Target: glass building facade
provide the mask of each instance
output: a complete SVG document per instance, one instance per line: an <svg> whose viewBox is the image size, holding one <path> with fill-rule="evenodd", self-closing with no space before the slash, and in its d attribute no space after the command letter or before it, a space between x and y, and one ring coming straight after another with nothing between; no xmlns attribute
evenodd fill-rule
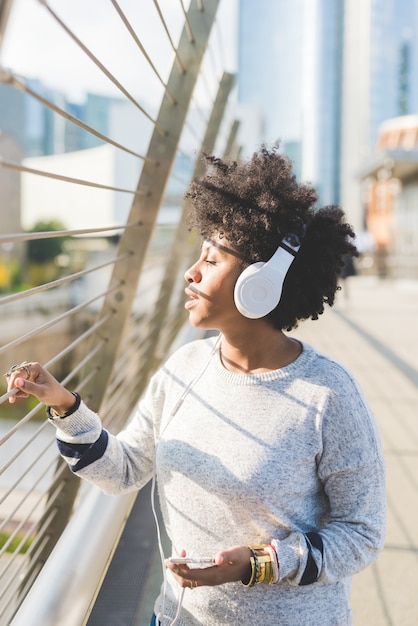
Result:
<svg viewBox="0 0 418 626"><path fill-rule="evenodd" d="M291 4L278 0L261 0L257 2L241 0L239 8L238 67L238 99L240 103L257 107L263 118L263 134L260 139L271 144L280 139L283 151L289 152L294 161L296 170L300 175L301 159L300 143L302 132L302 120L300 106L300 96L302 89L302 47L301 43L302 33L297 17L302 11L304 0L295 0Z"/></svg>
<svg viewBox="0 0 418 626"><path fill-rule="evenodd" d="M271 143L280 138L282 150L292 158L298 178L311 183L318 189L321 204L341 203L342 188L355 184L356 173L373 149L380 124L389 118L418 111L418 0L281 0L240 0L239 9L238 99L240 103L256 105L264 117L263 135L259 140ZM351 207L356 194L350 194Z"/></svg>
<svg viewBox="0 0 418 626"><path fill-rule="evenodd" d="M338 179L340 142L341 92L342 4L339 0L261 0L256 3L250 0L240 0L239 43L238 98L240 103L258 105L264 117L264 131L262 140L271 143L280 138L282 150L293 160L297 177L313 183L320 193L321 201L325 203L338 202L339 183Z"/></svg>
<svg viewBox="0 0 418 626"><path fill-rule="evenodd" d="M377 138L380 124L386 120L402 115L418 112L418 2L414 0L371 0L370 44L370 144L374 148Z"/></svg>

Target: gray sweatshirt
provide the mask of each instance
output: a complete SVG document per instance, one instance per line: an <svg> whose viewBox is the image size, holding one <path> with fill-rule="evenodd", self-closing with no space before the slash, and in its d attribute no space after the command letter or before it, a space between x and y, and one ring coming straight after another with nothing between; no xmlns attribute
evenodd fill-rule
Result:
<svg viewBox="0 0 418 626"><path fill-rule="evenodd" d="M222 365L218 351L211 354L214 339L195 341L180 348L154 376L128 427L116 437L103 430L99 417L82 403L77 411L65 419L55 419L59 449L73 471L112 495L140 488L152 477L155 463L159 497L164 520L174 556L183 548L195 555L209 556L235 545L274 544L280 563L279 583L246 588L239 582L185 591L180 626L218 626L228 624L298 626L334 626L351 624L349 597L351 576L370 564L378 555L383 546L385 521L384 463L376 424L354 379L346 369L306 344L297 360L282 369L260 374L239 374L228 371ZM156 611L174 617L180 591L169 571L167 588L156 601Z"/></svg>

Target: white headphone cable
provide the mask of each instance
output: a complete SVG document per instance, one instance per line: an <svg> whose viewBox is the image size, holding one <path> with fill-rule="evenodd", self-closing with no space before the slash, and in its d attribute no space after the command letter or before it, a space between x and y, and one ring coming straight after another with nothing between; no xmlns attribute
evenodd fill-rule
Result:
<svg viewBox="0 0 418 626"><path fill-rule="evenodd" d="M155 445L153 463L153 471L151 489L151 505L156 527L159 552L163 571L163 601L161 611L157 616L157 620L163 625L163 620L170 617L165 615L165 601L167 582L167 578L166 569L164 563L165 557L162 545L161 535L158 518L155 506L156 468L156 457L158 442L176 414L185 399L192 388L204 374L210 363L212 358L219 346L223 335L220 332L204 365L201 370L187 385L170 413L169 418L166 424L161 432ZM183 587L179 595L177 610L174 619L168 626L174 626L177 622L180 616L181 609L185 591Z"/></svg>

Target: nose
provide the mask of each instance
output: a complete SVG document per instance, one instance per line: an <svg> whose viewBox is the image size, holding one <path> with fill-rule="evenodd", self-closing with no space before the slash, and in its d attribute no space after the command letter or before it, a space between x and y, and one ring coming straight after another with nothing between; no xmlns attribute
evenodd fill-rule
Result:
<svg viewBox="0 0 418 626"><path fill-rule="evenodd" d="M201 275L197 268L196 264L187 269L184 275L185 281L190 284L191 283L195 282L196 283L200 281L201 277Z"/></svg>

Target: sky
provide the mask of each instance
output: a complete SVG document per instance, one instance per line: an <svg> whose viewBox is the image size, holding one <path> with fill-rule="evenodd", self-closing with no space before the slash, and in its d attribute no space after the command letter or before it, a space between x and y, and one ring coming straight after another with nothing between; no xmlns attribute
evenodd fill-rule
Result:
<svg viewBox="0 0 418 626"><path fill-rule="evenodd" d="M0 53L1 65L23 76L39 78L48 86L61 91L71 98L80 100L86 91L108 95L118 95L117 89L76 44L39 0L14 0ZM159 82L121 20L111 0L49 0L48 5L119 81L138 98L146 98ZM172 63L173 53L154 4L153 0L118 0L118 4L132 25L162 79L166 81ZM236 71L236 40L237 0L221 0L217 15L217 25L214 30L212 59L213 63L222 64L227 71ZM174 40L178 39L184 20L180 0L159 0L158 4ZM188 0L184 0L184 6L188 7Z"/></svg>

